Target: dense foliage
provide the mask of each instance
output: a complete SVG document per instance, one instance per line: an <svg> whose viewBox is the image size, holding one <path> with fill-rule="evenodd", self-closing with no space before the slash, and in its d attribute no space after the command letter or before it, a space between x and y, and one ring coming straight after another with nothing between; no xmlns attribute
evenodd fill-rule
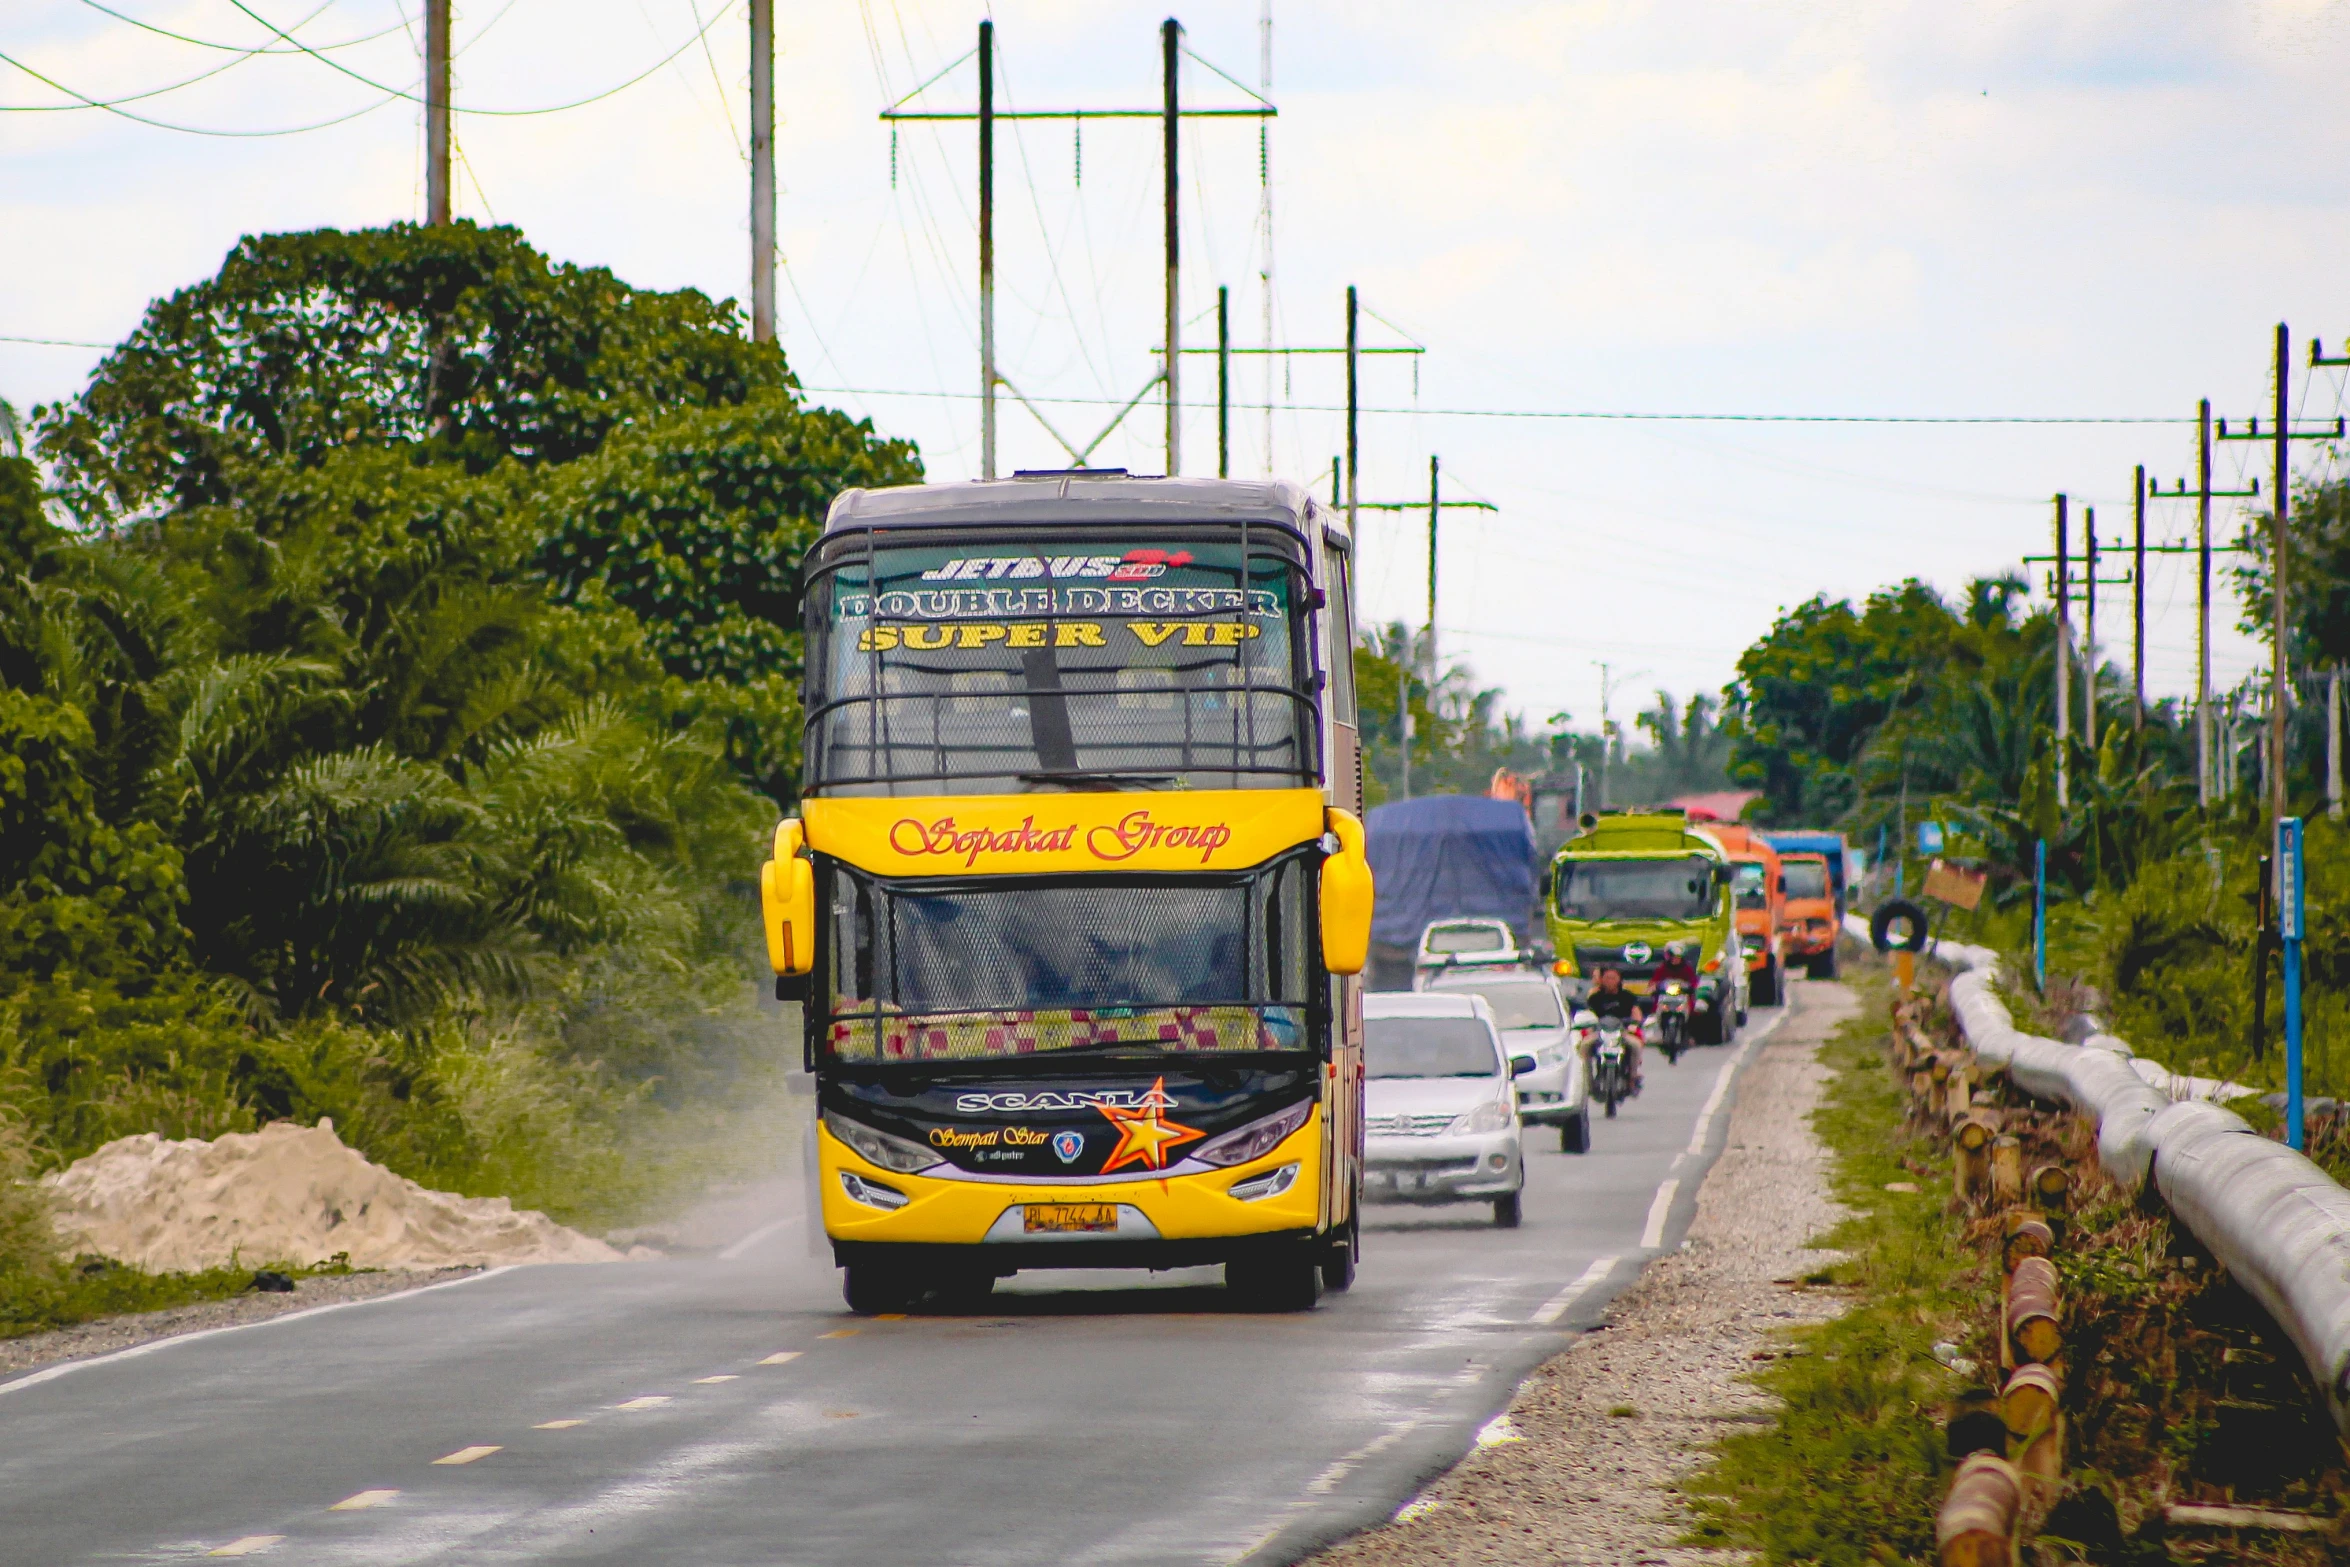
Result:
<svg viewBox="0 0 2350 1567"><path fill-rule="evenodd" d="M36 1163L57 1164L127 1131L208 1135L276 1118L333 1115L345 1138L407 1175L587 1217L615 1217L659 1187L665 1153L693 1142L775 1066L782 1032L757 1012L749 874L797 769L797 560L839 488L919 480L912 448L799 399L780 352L745 340L732 302L631 288L606 271L551 263L510 230L456 226L248 238L214 277L157 303L76 400L34 411L38 459L0 458L0 1088Z"/></svg>

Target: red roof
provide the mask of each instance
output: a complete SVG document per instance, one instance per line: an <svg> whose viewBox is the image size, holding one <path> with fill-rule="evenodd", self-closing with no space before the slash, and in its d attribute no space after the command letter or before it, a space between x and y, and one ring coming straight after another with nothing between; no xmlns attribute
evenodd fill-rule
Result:
<svg viewBox="0 0 2350 1567"><path fill-rule="evenodd" d="M1683 796L1672 799L1668 803L1682 808L1691 822L1713 821L1738 822L1747 804L1760 797L1760 791L1737 791L1733 790Z"/></svg>

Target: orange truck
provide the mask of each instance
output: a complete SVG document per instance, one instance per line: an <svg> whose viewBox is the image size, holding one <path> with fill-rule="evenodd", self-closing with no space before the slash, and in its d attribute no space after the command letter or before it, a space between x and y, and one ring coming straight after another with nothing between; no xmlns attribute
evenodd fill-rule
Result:
<svg viewBox="0 0 2350 1567"><path fill-rule="evenodd" d="M1837 945L1841 927L1838 863L1822 852L1787 851L1780 856L1786 884L1783 900L1783 925L1786 962L1803 964L1811 979L1838 978Z"/></svg>
<svg viewBox="0 0 2350 1567"><path fill-rule="evenodd" d="M1785 961L1781 950L1784 925L1783 900L1786 885L1779 853L1758 834L1736 823L1707 822L1696 829L1714 840L1731 861L1737 926L1746 955L1750 1001L1754 1006L1777 1005L1784 1001Z"/></svg>

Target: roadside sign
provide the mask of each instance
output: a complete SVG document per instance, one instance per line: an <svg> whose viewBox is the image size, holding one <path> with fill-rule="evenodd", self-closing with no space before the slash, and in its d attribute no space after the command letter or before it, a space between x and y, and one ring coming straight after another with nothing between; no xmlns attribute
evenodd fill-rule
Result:
<svg viewBox="0 0 2350 1567"><path fill-rule="evenodd" d="M2299 818L2284 818L2279 821L2276 858L2277 898L2279 933L2285 940L2302 940L2304 915L2302 837L2303 824Z"/></svg>
<svg viewBox="0 0 2350 1567"><path fill-rule="evenodd" d="M1920 822L1916 828L1917 852L1923 855L1935 855L1942 852L1944 845L1944 830L1941 823L1933 821Z"/></svg>

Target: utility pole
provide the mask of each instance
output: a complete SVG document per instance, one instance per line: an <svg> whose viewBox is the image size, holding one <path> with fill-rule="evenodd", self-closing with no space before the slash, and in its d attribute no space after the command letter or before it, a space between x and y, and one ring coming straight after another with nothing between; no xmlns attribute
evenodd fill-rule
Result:
<svg viewBox="0 0 2350 1567"><path fill-rule="evenodd" d="M990 481L997 476L998 386L994 331L993 138L995 115L993 100L993 21L983 19L978 25L977 53L979 81L977 117L980 374L981 378L981 479Z"/></svg>
<svg viewBox="0 0 2350 1567"><path fill-rule="evenodd" d="M2056 666L2056 783L2059 808L2069 806L2068 779L2068 747L2070 727L2069 667L2071 662L2069 554L2067 496L2061 492L2054 497L2057 577L2056 608L2057 647Z"/></svg>
<svg viewBox="0 0 2350 1567"><path fill-rule="evenodd" d="M451 0L425 0L426 67L424 81L426 153L427 225L440 226L452 223L451 141Z"/></svg>
<svg viewBox="0 0 2350 1567"><path fill-rule="evenodd" d="M2274 844L2287 813L2287 754L2286 745L2288 697L2287 608L2289 574L2288 527L2289 501L2289 327L2280 321L2275 331L2272 532L2272 681L2268 775L2270 841Z"/></svg>
<svg viewBox="0 0 2350 1567"><path fill-rule="evenodd" d="M2198 477L2196 487L2189 491L2183 478L2169 491L2162 491L2156 481L2146 485L2149 498L2185 499L2191 496L2197 500L2197 543L2192 546L2146 546L2144 553L2193 553L2198 557L2197 624L2198 665L2196 711L2199 805L2207 810L2214 800L2229 793L2216 740L2218 726L2213 707L2210 628L2212 556L2215 548L2211 540L2211 501L2215 498L2255 497L2260 493L2259 479L2254 475L2246 489L2214 490L2211 481L2213 427L2209 399L2201 399L2198 412Z"/></svg>
<svg viewBox="0 0 2350 1567"><path fill-rule="evenodd" d="M1359 456L1358 433L1359 405L1359 303L1357 286L1350 283L1346 290L1344 338L1346 402L1345 427L1346 507L1349 539L1359 547L1358 513L1359 509Z"/></svg>
<svg viewBox="0 0 2350 1567"><path fill-rule="evenodd" d="M1217 291L1218 457L1218 478L1230 477L1230 359L1229 288L1220 284Z"/></svg>
<svg viewBox="0 0 2350 1567"><path fill-rule="evenodd" d="M2145 507L2146 497L2145 470L2142 464L2137 466L2133 485L2134 512L2133 611L2133 731L2143 733L2145 712L2145 583L2146 561Z"/></svg>
<svg viewBox="0 0 2350 1567"><path fill-rule="evenodd" d="M751 190L750 197L752 341L762 343L775 340L775 292L776 220L773 148L774 121L772 0L750 0L750 126Z"/></svg>
<svg viewBox="0 0 2350 1567"><path fill-rule="evenodd" d="M2085 580L2084 690L2085 698L2083 743L2093 752L2096 747L2100 679L2096 633L2098 545L2095 524L2095 508L2085 507Z"/></svg>
<svg viewBox="0 0 2350 1567"><path fill-rule="evenodd" d="M1442 505L1439 490L1439 458L1432 453L1429 462L1427 593L1427 649L1429 668L1430 705L1433 713L1440 666L1438 655L1438 595L1439 525Z"/></svg>
<svg viewBox="0 0 2350 1567"><path fill-rule="evenodd" d="M2342 666L2337 662L2328 672L2327 695L2327 805L2329 815L2339 822L2344 817L2344 788ZM2350 367L2350 354L2329 358L2323 353L2321 340L2312 338L2310 361L2313 370L2319 367Z"/></svg>
<svg viewBox="0 0 2350 1567"><path fill-rule="evenodd" d="M1180 469L1179 391L1180 387L1178 178L1180 122L1188 118L1272 118L1276 108L1262 99L1241 107L1181 108L1177 80L1182 34L1181 24L1170 17L1160 29L1162 92L1157 107L997 111L994 105L993 22L979 23L979 102L977 111L912 109L906 106L963 61L958 60L880 112L884 123L978 121L981 363L981 474L986 479L996 475L998 388L1010 392L1066 452L1074 465L1081 466L1154 389L1165 388L1167 470L1172 475ZM1071 121L1140 119L1159 121L1162 132L1166 281L1163 336L1156 350L1160 368L1089 443L1080 446L1062 434L1004 373L997 357L994 324L994 269L993 130L998 121L1041 120Z"/></svg>
<svg viewBox="0 0 2350 1567"><path fill-rule="evenodd" d="M1181 118L1179 91L1180 24L1171 17L1162 23L1165 303L1163 381L1166 413L1165 466L1168 477L1180 474L1180 324L1179 301L1180 252L1179 193L1179 137Z"/></svg>
<svg viewBox="0 0 2350 1567"><path fill-rule="evenodd" d="M2290 469L2288 444L2293 440L2339 440L2350 433L2350 421L2337 417L2329 427L2291 431L2288 418L2290 374L2288 325L2280 322L2275 329L2273 423L2268 435L2273 447L2271 555L2272 622L2272 679L2264 777L2268 799L2268 820L2271 836L2286 813L2286 730L2290 693L2287 648L2287 604L2290 588L2288 545ZM2263 436L2256 416L2245 431L2231 433L2225 420L2218 422L2217 439L2260 441Z"/></svg>
<svg viewBox="0 0 2350 1567"><path fill-rule="evenodd" d="M1260 120L1260 230L1263 247L1260 271L1261 343L1265 356L1263 427L1263 472L1268 479L1275 473L1275 378L1278 368L1274 359L1275 335L1273 288L1274 255L1273 232L1273 206L1269 167L1269 122ZM1261 0L1259 100L1269 102L1272 87L1273 53L1272 0Z"/></svg>

